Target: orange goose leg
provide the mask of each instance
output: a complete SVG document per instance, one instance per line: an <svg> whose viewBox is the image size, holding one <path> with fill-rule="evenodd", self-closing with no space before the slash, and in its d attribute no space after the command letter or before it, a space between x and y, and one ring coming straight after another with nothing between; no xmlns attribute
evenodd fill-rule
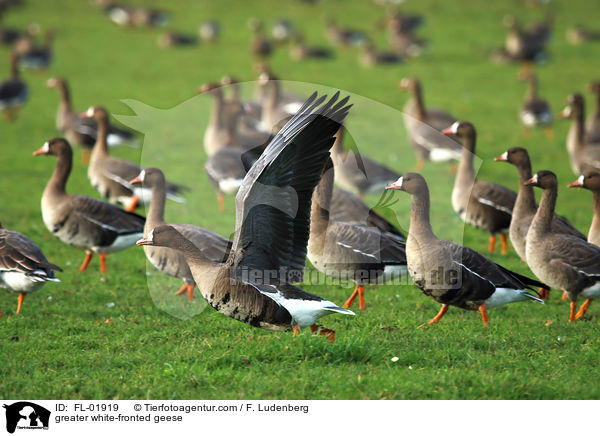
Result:
<svg viewBox="0 0 600 436"><path fill-rule="evenodd" d="M225 210L225 201L224 194L220 193L219 193L217 198L218 200L218 207L221 212L224 212Z"/></svg>
<svg viewBox="0 0 600 436"><path fill-rule="evenodd" d="M547 126L545 130L545 132L547 139L552 140L554 139L554 134L552 126Z"/></svg>
<svg viewBox="0 0 600 436"><path fill-rule="evenodd" d="M139 203L139 197L136 195L135 194L132 198L132 200L128 207L125 209L129 212L135 212L136 209Z"/></svg>
<svg viewBox="0 0 600 436"><path fill-rule="evenodd" d="M575 301L571 301L570 304L570 309L569 322L575 321L576 319L576 303Z"/></svg>
<svg viewBox="0 0 600 436"><path fill-rule="evenodd" d="M91 252L87 251L85 259L82 265L80 266L79 271L82 272L86 270L88 266L91 261L93 256L93 252Z"/></svg>
<svg viewBox="0 0 600 436"><path fill-rule="evenodd" d="M293 338L297 337L296 336L300 331L300 326L297 324L293 326Z"/></svg>
<svg viewBox="0 0 600 436"><path fill-rule="evenodd" d="M507 235L505 234L501 234L501 254L506 256L507 252L508 245L507 240Z"/></svg>
<svg viewBox="0 0 600 436"><path fill-rule="evenodd" d="M539 288L538 292L540 296L540 298L544 299L544 300L549 298L550 294L550 290L548 289L543 288Z"/></svg>
<svg viewBox="0 0 600 436"><path fill-rule="evenodd" d="M490 235L489 242L489 252L492 253L493 253L495 249L496 237L495 235Z"/></svg>
<svg viewBox="0 0 600 436"><path fill-rule="evenodd" d="M317 324L314 324L310 326L310 328L312 333L316 333L317 332L321 335L326 336L330 339L332 343L335 342L335 331L333 330L318 326Z"/></svg>
<svg viewBox="0 0 600 436"><path fill-rule="evenodd" d="M191 301L194 297L194 291L193 293L194 287L196 285L192 284L189 284L191 285L187 285L188 302L189 301Z"/></svg>
<svg viewBox="0 0 600 436"><path fill-rule="evenodd" d="M568 297L566 292L563 292L563 294L561 298L561 301L563 301L567 299Z"/></svg>
<svg viewBox="0 0 600 436"><path fill-rule="evenodd" d="M456 162L452 161L449 166L449 174L451 175L455 175L457 170Z"/></svg>
<svg viewBox="0 0 600 436"><path fill-rule="evenodd" d="M487 309L485 305L486 304L481 304L478 309L480 312L482 317L483 325L487 327L488 326L489 326L488 320Z"/></svg>
<svg viewBox="0 0 600 436"><path fill-rule="evenodd" d="M175 294L176 295L180 295L186 292L187 290L187 285L185 282Z"/></svg>
<svg viewBox="0 0 600 436"><path fill-rule="evenodd" d="M588 308L591 303L592 300L590 299L586 299L584 303L581 305L579 310L575 316L575 319L579 319L580 318L586 313L587 313Z"/></svg>
<svg viewBox="0 0 600 436"><path fill-rule="evenodd" d="M106 271L106 253L101 253L99 254L100 260L100 271L101 273L105 273Z"/></svg>
<svg viewBox="0 0 600 436"><path fill-rule="evenodd" d="M356 286L352 294L349 298L344 304L343 307L347 308L352 307L353 304L356 297L357 296L359 296L359 309L361 310L365 310L364 291L364 286L362 286L356 285Z"/></svg>
<svg viewBox="0 0 600 436"><path fill-rule="evenodd" d="M429 327L430 326L433 324L438 322L445 314L448 310L449 306L445 304L443 304L437 315L428 322Z"/></svg>
<svg viewBox="0 0 600 436"><path fill-rule="evenodd" d="M90 156L90 150L86 148L85 147L82 151L82 155L81 162L83 165L87 165L89 164Z"/></svg>
<svg viewBox="0 0 600 436"><path fill-rule="evenodd" d="M423 169L425 164L425 160L423 158L419 158L417 161L416 166L416 170L417 172L421 172Z"/></svg>
<svg viewBox="0 0 600 436"><path fill-rule="evenodd" d="M18 304L16 314L19 314L21 309L25 294L24 293L20 293L18 299Z"/></svg>

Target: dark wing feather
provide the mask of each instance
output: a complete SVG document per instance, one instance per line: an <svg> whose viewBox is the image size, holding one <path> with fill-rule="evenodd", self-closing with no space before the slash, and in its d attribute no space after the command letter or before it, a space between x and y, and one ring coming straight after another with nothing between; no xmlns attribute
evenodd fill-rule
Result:
<svg viewBox="0 0 600 436"><path fill-rule="evenodd" d="M18 232L5 229L0 229L0 270L10 270L22 272L27 274L39 269L47 271L49 277L53 277L52 270L62 271L61 268L49 262L36 244L25 236Z"/></svg>
<svg viewBox="0 0 600 436"><path fill-rule="evenodd" d="M225 262L229 254L232 244L230 240L222 236L207 229L188 224L173 224L172 226L187 239L200 249L202 253L212 261L219 263Z"/></svg>
<svg viewBox="0 0 600 436"><path fill-rule="evenodd" d="M478 202L492 207L509 215L512 215L512 211L517 195L515 192L501 185L488 182L477 181L474 185L471 195L475 196Z"/></svg>
<svg viewBox="0 0 600 436"><path fill-rule="evenodd" d="M236 232L230 259L239 267L265 271L287 269L300 273L304 270L310 221L310 205L312 193L320 178L322 170L334 140L334 135L350 108L347 97L338 102L339 92L322 106L326 96L318 97L315 92L278 133L246 175L236 198Z"/></svg>
<svg viewBox="0 0 600 436"><path fill-rule="evenodd" d="M82 195L71 195L71 200L73 203L74 209L73 213L97 227L99 231L106 232L115 236L143 232L145 220L143 216L127 211L109 203L90 197Z"/></svg>

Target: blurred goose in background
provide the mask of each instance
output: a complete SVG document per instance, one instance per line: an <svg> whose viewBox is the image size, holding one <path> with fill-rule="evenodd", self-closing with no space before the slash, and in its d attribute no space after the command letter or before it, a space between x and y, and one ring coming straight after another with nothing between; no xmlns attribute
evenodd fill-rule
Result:
<svg viewBox="0 0 600 436"><path fill-rule="evenodd" d="M513 209L517 196L515 192L503 186L493 183L477 180L474 165L474 159L476 147L476 131L473 125L466 121L457 121L452 126L442 131L445 135L457 135L462 141L463 148L452 193L452 205L454 210L464 222L477 228L485 230L490 233L489 246L489 251L494 252L497 232L501 234L501 254L506 254L508 245L506 234L509 230Z"/></svg>
<svg viewBox="0 0 600 436"><path fill-rule="evenodd" d="M10 54L10 78L0 83L0 109L5 119L11 121L17 118L20 109L25 103L27 101L29 92L26 83L20 79L18 67L19 56L14 52Z"/></svg>
<svg viewBox="0 0 600 436"><path fill-rule="evenodd" d="M314 267L321 272L339 280L352 280L355 284L355 289L343 307L351 307L356 297L359 296L359 310L365 310L364 287L368 284L381 284L386 281L399 278L406 273L406 264L405 241L402 236L382 231L377 228L369 227L353 222L335 221L330 218L331 203L333 191L334 175L333 162L328 158L319 183L312 197L310 233L307 256Z"/></svg>
<svg viewBox="0 0 600 436"><path fill-rule="evenodd" d="M71 93L66 79L59 77L54 77L47 80L47 87L54 88L58 91L60 99L56 115L56 129L65 135L66 139L70 142L82 147L83 151L82 159L83 163L88 164L90 151L98 138L98 125L94 119L85 117L73 109L71 101ZM125 144L132 145L136 142L132 131L117 127L109 124L107 138L107 144L110 146Z"/></svg>
<svg viewBox="0 0 600 436"><path fill-rule="evenodd" d="M143 236L144 217L124 210L107 202L83 195L74 195L66 193L66 184L72 168L72 150L68 142L62 138L55 138L48 141L38 150L34 152L34 156L41 155L53 155L57 157L56 167L43 192L41 204L43 221L49 231L66 244L86 250L86 258L78 271L86 270L95 252L100 256L100 272L106 272L106 254L119 251L134 245L136 240Z"/></svg>
<svg viewBox="0 0 600 436"><path fill-rule="evenodd" d="M488 325L487 310L505 304L522 301L536 301L543 304L543 300L530 293L536 287L546 287L541 283L533 280L502 267L471 248L450 241L439 239L433 232L430 221L430 197L427 183L421 175L414 173L408 173L386 188L401 190L411 195L411 206L410 225L406 247L406 254L410 276L421 291L443 305L438 314L428 322L429 325L438 322L447 311L450 305L467 310L477 310L481 313L483 324ZM431 274L438 270L443 274Z"/></svg>
<svg viewBox="0 0 600 436"><path fill-rule="evenodd" d="M420 15L403 13L398 9L389 7L387 10L386 24L388 29L392 29L406 33L411 33L424 24L424 18Z"/></svg>
<svg viewBox="0 0 600 436"><path fill-rule="evenodd" d="M262 106L255 101L247 100L242 100L241 87L239 80L232 76L222 76L221 83L230 96L224 100L233 108L237 107L243 109L239 115L237 126L238 130L238 134L245 135L260 135L261 138L265 138L264 132L259 132L259 127L262 110Z"/></svg>
<svg viewBox="0 0 600 436"><path fill-rule="evenodd" d="M588 84L588 91L592 93L594 97L595 102L594 111L591 113L586 122L586 136L588 141L596 143L600 143L600 82L595 81Z"/></svg>
<svg viewBox="0 0 600 436"><path fill-rule="evenodd" d="M342 126L336 134L336 140L331 150L333 160L335 168L335 183L342 188L362 197L367 194L380 194L388 184L400 177L399 173L365 156L361 155L356 147L349 149L344 148L344 136L345 128Z"/></svg>
<svg viewBox="0 0 600 436"><path fill-rule="evenodd" d="M213 43L217 41L220 35L220 26L218 22L213 20L206 20L200 24L198 29L198 33L200 40L204 42Z"/></svg>
<svg viewBox="0 0 600 436"><path fill-rule="evenodd" d="M121 203L127 211L132 212L138 207L148 205L152 193L147 189L133 187L129 182L139 174L142 169L139 165L110 155L107 142L108 126L108 113L104 107L94 106L88 109L86 116L94 119L98 127L98 136L92 151L87 173L91 184L101 195L112 203ZM167 181L166 190L169 198L180 202L185 201L179 196L186 188Z"/></svg>
<svg viewBox="0 0 600 436"><path fill-rule="evenodd" d="M367 37L364 32L354 29L341 27L337 24L337 20L330 16L324 16L325 26L325 33L327 38L336 45L340 45L344 47L355 46L359 46L367 41Z"/></svg>
<svg viewBox="0 0 600 436"><path fill-rule="evenodd" d="M570 309L569 322L577 320L587 312L591 300L600 296L600 247L573 236L552 232L551 223L557 199L558 184L556 175L550 171L543 170L536 173L527 183L533 186L542 188L543 192L538 209L527 235L526 254L528 264L531 270L538 278L554 288L564 291L571 302ZM576 313L577 301L579 297L587 298Z"/></svg>
<svg viewBox="0 0 600 436"><path fill-rule="evenodd" d="M441 132L457 119L447 112L440 109L426 107L424 102L422 86L419 80L414 77L406 77L401 80L399 84L400 89L410 92L412 96L403 107L404 122L410 138L411 143L417 155L417 169L421 171L426 160L430 160L434 162L442 162L460 160L462 151L461 144L454 139L444 136Z"/></svg>
<svg viewBox="0 0 600 436"><path fill-rule="evenodd" d="M144 227L144 237L147 237L154 228L165 224L164 216L166 197L166 183L164 175L159 168L149 168L141 171L137 177L129 182L133 185L141 184L143 188L151 190L151 199ZM144 246L144 251L149 262L160 271L170 276L182 279L184 283L175 295L187 293L189 301L193 299L193 291L195 284L191 271L182 254L174 250L168 248L149 246ZM213 262L224 262L228 257L231 241L209 230L189 224L169 224L176 230L195 245L203 254Z"/></svg>
<svg viewBox="0 0 600 436"><path fill-rule="evenodd" d="M166 25L169 20L169 16L165 11L137 6L124 6L109 1L105 6L105 11L113 22L118 25L124 27L158 27Z"/></svg>
<svg viewBox="0 0 600 436"><path fill-rule="evenodd" d="M24 32L22 30L5 26L3 21L5 10L0 4L0 44L11 46L21 37Z"/></svg>
<svg viewBox="0 0 600 436"><path fill-rule="evenodd" d="M528 82L529 88L525 96L525 101L520 113L520 120L524 127L524 137L530 137L530 129L543 125L546 129L546 135L548 139L552 140L554 136L552 128L552 112L549 103L544 99L539 97L538 92L538 82L537 75L532 71L522 71L519 76L519 80Z"/></svg>
<svg viewBox="0 0 600 436"><path fill-rule="evenodd" d="M529 24L525 30L515 17L508 15L504 17L504 23L508 30L504 48L507 54L515 61L528 62L536 62L545 60L546 56L545 52L545 48L550 38L552 25L552 19L550 16L545 22L533 23Z"/></svg>
<svg viewBox="0 0 600 436"><path fill-rule="evenodd" d="M306 59L329 59L334 56L332 50L322 47L306 45L303 35L297 34L291 39L291 43L289 51L290 57L292 59L298 61Z"/></svg>
<svg viewBox="0 0 600 436"><path fill-rule="evenodd" d="M192 46L198 44L198 38L194 36L175 31L168 31L159 35L157 39L157 43L160 48L168 48L178 46Z"/></svg>
<svg viewBox="0 0 600 436"><path fill-rule="evenodd" d="M273 50L273 46L272 42L267 39L264 35L264 27L263 22L255 18L251 18L248 22L248 25L252 33L252 36L250 42L250 50L252 55L257 59L263 59L267 58L271 55Z"/></svg>
<svg viewBox="0 0 600 436"><path fill-rule="evenodd" d="M0 222L0 287L12 292L19 292L16 314L20 312L25 295L40 290L48 281L61 282L55 276L55 271L62 271L61 268L49 262L38 246L26 236L18 232L3 228Z"/></svg>
<svg viewBox="0 0 600 436"><path fill-rule="evenodd" d="M593 219L587 237L587 241L595 245L600 246L600 171L593 169L587 169L576 181L568 185L570 188L577 187L584 188L592 191L594 204L593 211Z"/></svg>
<svg viewBox="0 0 600 436"><path fill-rule="evenodd" d="M370 67L377 65L391 65L399 63L403 61L402 57L393 52L379 51L375 48L375 45L371 41L367 40L361 44L361 52L359 55L359 61L363 66Z"/></svg>
<svg viewBox="0 0 600 436"><path fill-rule="evenodd" d="M338 100L338 93L327 102L315 92L298 113L283 127L248 173L236 198L236 229L232 248L226 263L213 263L192 243L170 226L160 226L154 229L137 245L152 245L176 249L185 257L200 292L210 305L223 314L253 326L277 331L293 329L295 335L302 327L309 326L334 341L334 330L320 329L315 323L319 318L332 313L354 315L351 311L291 285L303 275L309 234L311 196L318 181L333 141L333 135L349 111L348 98Z"/></svg>
<svg viewBox="0 0 600 436"><path fill-rule="evenodd" d="M271 34L273 38L277 43L282 44L289 42L295 34L294 24L288 19L279 19L275 21L271 29Z"/></svg>
<svg viewBox="0 0 600 436"><path fill-rule="evenodd" d="M44 43L40 46L36 45L25 51L20 54L20 61L19 63L22 67L36 71L43 70L49 67L53 57L52 47L52 43L54 39L55 33L53 30L49 29L44 33Z"/></svg>
<svg viewBox="0 0 600 436"><path fill-rule="evenodd" d="M567 119L571 119L571 126L568 133L566 143L567 150L569 154L572 170L578 176L584 171L587 166L600 168L600 138L586 138L585 131L585 103L582 94L572 94L567 97L567 105L559 115L560 118Z"/></svg>
<svg viewBox="0 0 600 436"><path fill-rule="evenodd" d="M288 94L286 100L282 91L281 83L278 77L273 74L268 72L263 72L259 77L257 85L264 88L262 105L261 120L261 129L266 132L271 132L274 126L283 120L294 114L298 110L301 105L299 97L293 100L294 96Z"/></svg>
<svg viewBox="0 0 600 436"><path fill-rule="evenodd" d="M579 45L585 42L590 41L600 41L600 31L596 30L589 29L580 25L576 25L568 28L565 34L567 42L573 45Z"/></svg>

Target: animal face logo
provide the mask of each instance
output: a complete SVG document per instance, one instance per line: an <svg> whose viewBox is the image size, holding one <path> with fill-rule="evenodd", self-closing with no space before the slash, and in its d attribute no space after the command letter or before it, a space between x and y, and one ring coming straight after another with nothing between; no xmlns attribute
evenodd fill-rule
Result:
<svg viewBox="0 0 600 436"><path fill-rule="evenodd" d="M50 416L51 412L43 407L34 403L22 401L23 402L17 402L10 405L4 405L6 416L6 428L8 433L14 433L16 429L48 429Z"/></svg>

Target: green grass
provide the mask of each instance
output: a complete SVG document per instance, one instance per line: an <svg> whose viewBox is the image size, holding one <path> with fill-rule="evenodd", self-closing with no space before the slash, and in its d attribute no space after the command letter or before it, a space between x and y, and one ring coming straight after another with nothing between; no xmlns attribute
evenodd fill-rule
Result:
<svg viewBox="0 0 600 436"><path fill-rule="evenodd" d="M45 88L45 78L59 74L69 78L76 109L100 103L145 133L143 151L123 148L113 150L117 155L163 168L171 179L193 187L186 205L168 203L167 220L174 222L190 222L230 236L234 228L234 198L227 199L227 213L217 212L215 196L204 174L202 136L212 101L203 96L190 100L199 85L231 73L246 81L255 79L247 49L249 32L246 23L249 16L262 17L268 24L278 17L291 17L311 43L324 43L321 14L343 8L340 23L370 30L380 44L386 37L370 28L383 11L365 1L329 0L316 7L296 2L239 1L221 2L171 1L172 27L193 33L202 18L220 18L224 35L218 45L163 51L156 47L157 30L119 29L85 0L27 0L27 6L7 13L6 23L23 27L32 21L58 29L53 66L45 74L23 73L32 94L17 123L1 123L0 219L6 227L23 232L38 243L50 260L64 267L60 284L50 284L25 300L21 315L15 317L16 295L0 291L0 356L0 396L6 398L110 398L231 399L235 398L320 399L588 399L600 397L600 387L590 381L600 376L597 363L600 311L594 304L582 321L567 325L568 308L555 291L547 305L517 304L490 311L491 328L483 328L478 313L452 308L440 324L428 329L416 328L435 314L440 306L411 286L384 286L367 290L368 310L354 318L331 315L322 323L338 332L334 345L305 331L292 343L291 334L260 331L204 308L200 298L190 304L173 294L181 283L146 268L144 253L138 247L108 256L108 275L99 274L97 258L84 275L77 272L83 253L56 240L41 221L40 197L55 164L54 158L30 156L55 133L56 92ZM525 88L517 79L518 66L494 66L487 61L485 51L502 43L505 32L500 20L506 12L534 20L544 13L523 7L517 2L464 1L459 4L426 0L409 4L405 9L426 15L427 23L419 33L430 41L430 50L416 61L395 67L366 69L358 66L354 51L340 51L333 61L293 63L283 48L272 59L273 70L283 79L317 85L289 85L298 90L337 88L356 95L348 126L361 151L403 172L413 170L415 161L398 112L407 98L396 86L401 77L414 74L423 80L427 105L442 107L477 125L479 136L480 177L516 188L516 170L490 160L513 145L526 145L532 154L534 169L552 168L560 179L558 211L586 232L592 216L590 192L568 191L565 185L576 177L571 173L564 144L568 123L555 124L556 139L548 141L540 130L524 141L517 117ZM542 93L558 112L568 93L583 89L600 69L600 45L567 46L564 30L573 23L594 27L600 6L582 0L550 4L557 18L548 63L538 68ZM452 180L445 166L428 165L424 171L433 195L433 224L438 234L486 252L487 234L462 225L452 212L449 202ZM88 182L77 151L68 191L96 196ZM349 287L305 285L306 289L341 304L349 294ZM408 227L409 196L399 193L393 207L401 226ZM522 273L531 274L512 249L507 256L491 255L492 259ZM6 74L7 49L0 50L2 76ZM133 112L122 100L139 101L149 108L132 102Z"/></svg>

